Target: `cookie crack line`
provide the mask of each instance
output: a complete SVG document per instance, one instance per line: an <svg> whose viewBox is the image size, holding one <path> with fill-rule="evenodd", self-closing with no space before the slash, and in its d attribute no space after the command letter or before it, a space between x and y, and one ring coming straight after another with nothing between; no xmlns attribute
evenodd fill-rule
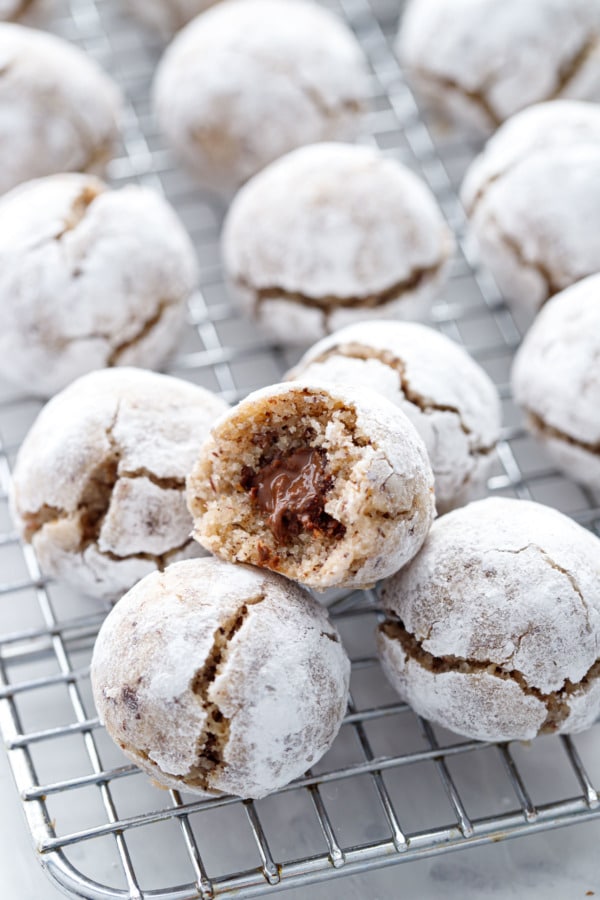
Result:
<svg viewBox="0 0 600 900"><path fill-rule="evenodd" d="M564 431L553 426L543 420L538 414L528 407L523 407L524 411L530 422L532 427L535 431L543 433L547 437L563 441L568 444L581 449L591 454L600 456L600 441L596 442L587 442L577 438Z"/></svg>
<svg viewBox="0 0 600 900"><path fill-rule="evenodd" d="M143 322L139 330L131 337L113 347L107 359L106 367L112 367L118 365L121 356L129 349L141 343L152 331L159 323L169 308L176 305L178 301L174 300L168 301L163 299L158 302L156 310L153 315Z"/></svg>
<svg viewBox="0 0 600 900"><path fill-rule="evenodd" d="M552 273L541 261L526 258L516 239L513 238L502 229L495 217L490 216L489 221L496 232L497 238L514 257L523 268L536 272L544 282L546 295L541 304L542 305L551 297L560 292L563 288L561 285L557 284ZM580 275L577 277L584 277Z"/></svg>
<svg viewBox="0 0 600 900"><path fill-rule="evenodd" d="M596 678L600 677L600 658L596 659L577 684L566 678L562 688L553 692L545 693L529 684L524 674L516 669L508 669L498 663L492 661L458 657L453 655L435 656L424 649L418 639L406 629L402 621L398 618L389 617L377 627L390 640L400 643L406 656L426 670L436 675L452 672L475 675L485 673L501 680L512 681L520 687L524 694L534 697L546 706L547 716L540 728L540 733L549 733L556 732L570 715L571 710L568 700L569 696L587 689ZM387 616L394 615L387 611Z"/></svg>
<svg viewBox="0 0 600 900"><path fill-rule="evenodd" d="M441 261L432 266L417 268L405 278L398 281L381 291L368 294L343 297L338 295L326 294L318 298L296 291L290 290L274 285L257 288L242 276L235 278L234 283L241 289L251 294L254 299L255 315L262 304L270 300L282 300L315 309L328 315L339 309L366 308L377 308L402 297L402 295L422 286L426 282L435 278L446 262L446 257Z"/></svg>
<svg viewBox="0 0 600 900"><path fill-rule="evenodd" d="M425 413L435 411L452 413L457 416L462 431L468 437L473 437L473 431L464 421L461 410L457 407L450 404L437 403L421 394L412 387L407 376L405 362L387 350L380 350L358 343L351 343L334 346L314 359L310 359L310 364L321 364L336 356L366 361L370 359L375 359L394 371L398 374L401 391L406 400ZM481 446L477 445L469 448L470 455L486 455L494 452L495 446Z"/></svg>
<svg viewBox="0 0 600 900"><path fill-rule="evenodd" d="M545 99L551 101L559 98L580 73L585 65L594 53L600 44L600 35L596 34L586 38L580 46L570 58L566 59L560 67L558 72L557 83L553 92Z"/></svg>
<svg viewBox="0 0 600 900"><path fill-rule="evenodd" d="M34 0L21 0L14 12L8 17L9 18L5 21L14 22L28 10L33 4ZM1 70L0 74L2 74Z"/></svg>
<svg viewBox="0 0 600 900"><path fill-rule="evenodd" d="M411 67L411 71L425 83L430 84L438 89L450 91L458 94L477 107L483 114L489 126L495 131L502 124L502 120L491 103L485 90L470 90L461 85L458 81L447 76L426 71L418 67Z"/></svg>
<svg viewBox="0 0 600 900"><path fill-rule="evenodd" d="M210 698L210 689L227 661L232 640L241 630L249 615L250 607L260 604L267 598L263 592L245 601L227 620L217 627L213 635L213 644L202 667L197 671L189 685L207 715L203 730L197 741L197 761L185 776L179 776L185 784L199 787L203 790L214 793L211 782L215 774L224 769L227 764L224 757L230 734L231 719L225 716L218 703Z"/></svg>
<svg viewBox="0 0 600 900"><path fill-rule="evenodd" d="M76 229L78 225L82 222L89 208L93 203L104 191L98 187L87 184L77 195L72 202L70 210L65 217L63 226L53 239L59 241L68 233Z"/></svg>

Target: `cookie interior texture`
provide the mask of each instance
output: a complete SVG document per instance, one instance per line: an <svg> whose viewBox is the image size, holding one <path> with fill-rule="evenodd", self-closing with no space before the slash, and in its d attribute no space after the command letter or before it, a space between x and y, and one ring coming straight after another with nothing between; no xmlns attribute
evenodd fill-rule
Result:
<svg viewBox="0 0 600 900"><path fill-rule="evenodd" d="M328 394L294 391L268 398L254 414L251 422L242 415L230 417L218 427L215 445L194 472L188 501L193 516L200 517L195 535L203 545L224 558L258 565L315 586L314 577L324 566L333 550L343 543L347 549L347 568L350 576L360 569L369 553L374 530L384 534L394 528L394 517L378 508L378 491L368 497L361 523L345 521L340 513L343 493L356 476L352 469L362 458L369 439L357 428L355 410Z"/></svg>

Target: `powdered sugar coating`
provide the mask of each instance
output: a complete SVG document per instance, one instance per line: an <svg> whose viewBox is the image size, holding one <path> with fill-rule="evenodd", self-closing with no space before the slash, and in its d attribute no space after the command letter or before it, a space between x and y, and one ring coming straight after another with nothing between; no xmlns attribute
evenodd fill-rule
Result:
<svg viewBox="0 0 600 900"><path fill-rule="evenodd" d="M429 529L435 513L432 471L423 442L404 413L382 396L367 388L335 384L321 385L308 382L290 382L255 391L215 423L188 480L188 505L195 521L194 536L205 548L232 561L251 561L255 564L263 564L318 590L334 587L365 587L396 571L417 553ZM306 547L306 563L299 573L292 574L285 563L274 564L253 559L262 535L245 534L235 539L232 555L223 543L222 529L217 528L222 510L227 508L229 501L215 473L213 460L222 454L220 433L232 424L250 445L263 428L254 424L282 397L290 407L294 396L303 406L303 416L290 419L289 430L302 435L309 423L315 431L319 426L311 416L311 404L332 403L332 415L323 430L309 446L326 447L330 459L334 454L347 458L349 471L336 479L324 506L325 512L345 527L345 534L329 549L325 559L314 564ZM348 411L355 421L351 433L333 413L334 407Z"/></svg>
<svg viewBox="0 0 600 900"><path fill-rule="evenodd" d="M568 475L595 488L600 488L600 273L584 279L554 297L540 312L516 356L512 374L513 392L516 400L526 412L529 427L545 444L554 459Z"/></svg>
<svg viewBox="0 0 600 900"><path fill-rule="evenodd" d="M598 683L600 648L600 541L593 535L554 509L528 502L495 497L474 503L435 522L422 550L415 560L382 587L382 603L394 622L399 620L415 645L409 650L403 642L379 630L378 641L384 667L392 683L419 713L470 737L487 740L530 739L543 728L565 733L589 727L600 712Z"/></svg>
<svg viewBox="0 0 600 900"><path fill-rule="evenodd" d="M413 0L407 6L396 43L397 52L415 86L423 91L437 109L468 126L487 132L493 131L500 123L524 107L557 97L600 100L600 7L595 0L468 0Z"/></svg>
<svg viewBox="0 0 600 900"><path fill-rule="evenodd" d="M361 49L348 28L330 12L306 0L228 0L211 9L188 25L170 45L158 69L155 85L155 103L160 124L173 147L198 178L213 187L235 188L271 161L298 146L321 140L347 139L355 135L368 91L366 63Z"/></svg>
<svg viewBox="0 0 600 900"><path fill-rule="evenodd" d="M136 369L122 368L95 372L79 379L45 405L21 446L14 470L11 491L12 514L22 535L31 540L44 571L92 595L111 598L119 595L144 575L175 559L197 554L197 545L190 540L191 520L185 504L185 478L214 419L226 408L226 404L207 390L167 376Z"/></svg>
<svg viewBox="0 0 600 900"><path fill-rule="evenodd" d="M323 608L297 586L276 575L245 566L233 566L212 558L183 562L146 577L115 606L99 631L92 662L92 681L97 709L112 737L130 758L162 785L208 794L233 793L245 798L260 798L301 775L326 752L338 732L346 707L350 666L336 631ZM216 748L207 735L211 731L210 710L218 709L218 729L227 733L218 737ZM235 629L215 659L216 642L231 630L232 621Z"/></svg>
<svg viewBox="0 0 600 900"><path fill-rule="evenodd" d="M0 194L24 181L57 172L72 171L101 171L110 158L118 130L121 102L119 91L110 78L82 51L55 36L14 24L0 24L0 180Z"/></svg>
<svg viewBox="0 0 600 900"><path fill-rule="evenodd" d="M169 38L194 18L214 4L218 0L126 0L126 5L136 17L159 33L163 38Z"/></svg>
<svg viewBox="0 0 600 900"><path fill-rule="evenodd" d="M247 314L253 315L270 336L283 343L308 343L341 326L368 317L418 318L425 314L446 273L446 264L454 249L454 240L429 189L407 167L369 147L327 143L301 148L276 161L253 179L237 194L223 228L222 247L225 266L233 294Z"/></svg>
<svg viewBox="0 0 600 900"><path fill-rule="evenodd" d="M29 391L47 397L89 370L112 365L159 366L176 345L185 312L185 304L196 284L197 268L194 247L170 205L153 190L132 185L114 192L93 176L68 173L26 183L0 199L0 373Z"/></svg>
<svg viewBox="0 0 600 900"><path fill-rule="evenodd" d="M388 321L365 321L342 329L312 346L286 377L292 379L362 385L383 394L406 414L424 441L435 477L436 506L440 513L465 502L482 485L488 471L493 449L498 439L501 425L500 402L495 386L483 370L460 346L434 330L415 323Z"/></svg>
<svg viewBox="0 0 600 900"><path fill-rule="evenodd" d="M470 218L472 232L478 244L482 261L490 268L507 299L533 315L546 299L576 281L598 270L600 257L600 109L598 105L572 101L557 101L525 109L501 127L467 172L461 194Z"/></svg>

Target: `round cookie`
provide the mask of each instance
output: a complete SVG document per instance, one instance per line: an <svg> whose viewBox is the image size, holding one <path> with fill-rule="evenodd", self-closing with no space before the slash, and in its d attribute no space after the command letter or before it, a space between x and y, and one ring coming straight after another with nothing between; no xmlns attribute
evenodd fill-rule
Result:
<svg viewBox="0 0 600 900"><path fill-rule="evenodd" d="M525 413L528 427L541 440L553 459L562 470L574 479L600 490L600 273L581 281L555 296L540 312L515 358L512 375L513 395Z"/></svg>
<svg viewBox="0 0 600 900"><path fill-rule="evenodd" d="M44 572L96 597L113 599L131 587L138 579L176 559L197 555L199 548L190 537L192 522L186 508L185 480L214 419L227 408L225 403L205 389L174 378L141 370L124 368L94 372L77 380L44 407L21 446L15 466L11 488L11 507L16 526L25 540L32 543Z"/></svg>
<svg viewBox="0 0 600 900"><path fill-rule="evenodd" d="M600 543L599 539L556 510L531 502L494 497L473 503L436 521L420 554L403 570L383 584L380 595L387 619L378 627L377 642L382 664L392 684L417 713L467 737L483 740L528 740L543 732L575 733L592 725L600 712Z"/></svg>
<svg viewBox="0 0 600 900"><path fill-rule="evenodd" d="M500 128L468 170L461 193L470 221L471 231L477 242L482 262L490 268L508 302L532 316L550 296L600 268L600 105L573 101L556 101L529 108L518 114Z"/></svg>
<svg viewBox="0 0 600 900"><path fill-rule="evenodd" d="M160 126L178 155L201 181L211 187L232 190L277 157L299 146L318 141L352 138L358 130L368 92L368 75L363 53L351 32L332 13L306 0L225 0L189 24L172 42L159 66L155 83L155 104Z"/></svg>
<svg viewBox="0 0 600 900"><path fill-rule="evenodd" d="M126 7L141 21L153 29L165 38L169 38L194 18L214 4L218 0L126 0Z"/></svg>
<svg viewBox="0 0 600 900"><path fill-rule="evenodd" d="M324 609L303 590L281 577L246 566L232 566L213 558L184 561L144 578L112 610L100 630L94 650L91 674L96 707L112 738L133 761L161 785L208 795L231 793L246 798L260 798L300 776L328 750L339 729L346 709L350 665L336 630Z"/></svg>
<svg viewBox="0 0 600 900"><path fill-rule="evenodd" d="M118 123L121 107L121 96L115 84L87 55L67 42L52 35L18 25L3 23L0 27L0 131L0 194L25 181L50 174L68 171L102 171L111 157L118 132Z"/></svg>
<svg viewBox="0 0 600 900"><path fill-rule="evenodd" d="M411 82L437 111L477 131L492 132L505 120L524 107L543 101L564 98L600 100L600 9L596 0L451 0L413 0L407 5L396 43L396 50Z"/></svg>
<svg viewBox="0 0 600 900"><path fill-rule="evenodd" d="M405 413L421 436L427 449L435 478L436 509L441 513L464 503L483 486L500 432L501 423L500 402L496 388L482 368L457 344L434 330L414 323L391 321L365 321L345 328L315 344L288 374L288 378L316 382L360 385L374 389L385 396Z"/></svg>
<svg viewBox="0 0 600 900"><path fill-rule="evenodd" d="M226 560L249 563L274 570L316 589L366 586L395 571L415 555L425 539L434 514L433 477L423 442L405 415L385 398L368 389L288 383L256 391L216 422L188 479L188 505L195 521L194 536L205 548Z"/></svg>
<svg viewBox="0 0 600 900"><path fill-rule="evenodd" d="M160 366L175 347L185 313L186 302L195 287L197 276L196 256L189 238L169 204L151 189L133 186L113 191L92 175L66 174L28 182L0 199L0 372L23 389L44 396L51 395L77 377L99 367L125 365Z"/></svg>
<svg viewBox="0 0 600 900"><path fill-rule="evenodd" d="M371 148L332 143L309 146L290 153L261 172L237 194L225 223L222 240L224 263L233 296L246 313L253 316L272 338L283 344L307 344L340 327L368 317L420 318L427 314L432 298L444 282L448 260L456 245L431 192L409 169Z"/></svg>

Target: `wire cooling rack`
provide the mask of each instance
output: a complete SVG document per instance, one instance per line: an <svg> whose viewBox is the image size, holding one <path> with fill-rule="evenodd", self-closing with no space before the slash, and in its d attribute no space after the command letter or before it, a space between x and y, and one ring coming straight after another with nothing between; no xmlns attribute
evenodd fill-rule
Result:
<svg viewBox="0 0 600 900"><path fill-rule="evenodd" d="M42 404L0 384L0 725L39 859L62 888L84 898L138 898L249 897L421 857L583 821L600 815L599 797L592 781L600 782L600 725L577 737L543 737L528 745L485 744L461 739L415 716L389 688L375 659L373 633L377 618L375 598L370 591L338 596L331 608L353 663L350 709L334 746L318 766L280 793L255 803L227 797L201 802L186 793L159 791L115 749L96 719L89 683L89 663L95 635L106 610L42 578L33 550L19 542L7 510L7 492L13 456ZM523 432L508 392L508 371L520 330L487 276L472 267L456 188L474 151L450 133L426 128L389 47L398 19L398 0L331 0L359 37L372 66L372 110L364 139L416 169L431 186L461 244L444 298L433 310L438 329L465 345L498 384L504 401L505 426L489 491L550 503L599 532L599 499L560 477ZM189 325L180 353L168 371L220 392L230 402L279 377L293 357L266 344L260 333L233 312L225 292L218 255L218 236L225 203L199 191L176 166L152 120L148 86L161 49L143 30L123 16L119 0L56 0L54 14L44 25L86 49L123 85L128 101L122 149L108 172L114 185L136 180L166 192L193 236L202 266L201 290L189 308Z"/></svg>

